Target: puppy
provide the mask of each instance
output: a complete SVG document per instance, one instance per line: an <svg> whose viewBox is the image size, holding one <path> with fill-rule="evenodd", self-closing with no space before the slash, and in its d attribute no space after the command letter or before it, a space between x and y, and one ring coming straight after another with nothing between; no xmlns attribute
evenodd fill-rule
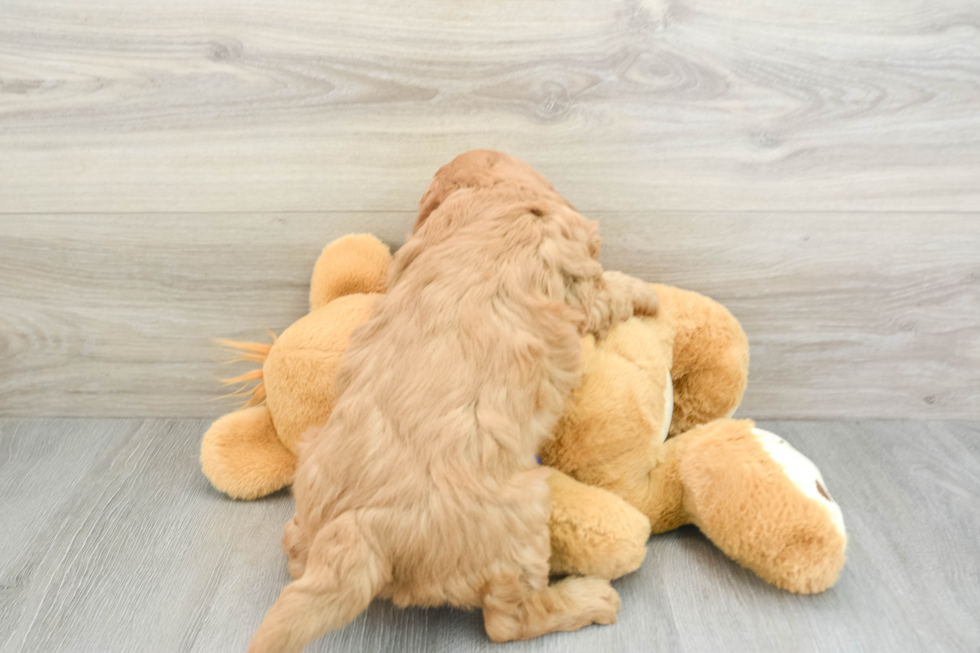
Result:
<svg viewBox="0 0 980 653"><path fill-rule="evenodd" d="M439 171L423 198L413 235L392 260L387 294L377 303L371 318L352 335L341 368L336 405L325 427L302 448L294 486L296 512L282 539L293 578L268 613L250 645L253 653L299 652L308 642L352 621L376 596L389 598L397 605L482 607L487 634L495 641L533 638L546 633L615 622L620 599L606 580L576 576L548 585L550 495L544 469L535 463L535 452L551 431L580 375L580 333L602 334L614 323L637 313L655 314L659 302L651 287L628 277L601 271L597 227L574 210L545 180L526 164L498 152L476 151L462 155Z"/></svg>

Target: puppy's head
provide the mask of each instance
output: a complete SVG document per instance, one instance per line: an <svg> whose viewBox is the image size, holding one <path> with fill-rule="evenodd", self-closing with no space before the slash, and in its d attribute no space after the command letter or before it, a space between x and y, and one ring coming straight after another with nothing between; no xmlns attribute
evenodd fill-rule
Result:
<svg viewBox="0 0 980 653"><path fill-rule="evenodd" d="M413 232L417 232L419 228L436 209L456 190L468 188L489 188L503 183L507 183L525 188L529 194L542 192L549 195L557 195L550 183L529 165L512 156L494 150L473 150L458 156L448 164L439 169L431 181L420 202L418 215Z"/></svg>
<svg viewBox="0 0 980 653"><path fill-rule="evenodd" d="M554 238L586 249L591 263L581 274L588 276L598 255L599 241L595 225L579 214L551 185L545 178L527 164L507 154L490 150L475 150L460 155L437 172L422 198L412 236L396 254L389 269L388 288L393 287L402 274L423 251L465 228L471 230L474 225L484 225L488 236L493 229L504 227L506 249L511 251L521 244L535 244L542 238ZM555 265L565 269L576 264L557 260L567 257L557 251Z"/></svg>

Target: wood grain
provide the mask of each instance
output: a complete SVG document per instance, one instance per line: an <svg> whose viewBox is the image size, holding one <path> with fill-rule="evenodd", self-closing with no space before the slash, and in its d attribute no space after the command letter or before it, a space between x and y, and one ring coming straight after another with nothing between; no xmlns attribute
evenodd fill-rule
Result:
<svg viewBox="0 0 980 653"><path fill-rule="evenodd" d="M728 305L749 333L752 355L749 389L739 414L756 417L980 417L980 214L811 214L687 213L679 214L599 213L605 267L702 292ZM163 416L216 417L237 404L214 399L221 391L214 377L229 373L219 363L224 355L211 338L266 339L265 327L279 332L305 313L309 274L323 244L347 232L369 230L397 246L414 220L409 213L333 213L321 214L0 216L0 416Z"/></svg>
<svg viewBox="0 0 980 653"><path fill-rule="evenodd" d="M0 415L209 416L221 414L236 404L216 401L220 387L215 378L229 373L220 364L228 355L212 342L215 337L267 339L266 328L279 332L308 310L309 278L319 252L328 241L352 231L370 231L388 240L401 241L412 224L401 214L336 214L316 216L196 215L82 216L0 216Z"/></svg>
<svg viewBox="0 0 980 653"><path fill-rule="evenodd" d="M872 2L831 0L775 7L772 2L712 0L421 2L328 3L296 0L274 7L258 0L172 1L94 0L90 2L5 0L0 10L0 213L407 210L435 169L460 151L482 146L508 150L537 166L583 210L819 210L980 211L980 39L980 4L970 0Z"/></svg>
<svg viewBox="0 0 980 653"><path fill-rule="evenodd" d="M0 420L0 605L0 653L142 651L218 652L241 651L288 577L278 541L293 500L284 492L258 502L233 502L212 491L198 469L197 451L204 420L6 420ZM533 653L603 651L746 651L972 651L980 647L980 561L975 554L980 522L980 422L855 421L795 422L759 423L786 438L821 468L828 487L842 508L849 533L848 561L836 586L820 595L798 596L777 590L727 559L693 527L652 538L642 569L614 583L624 602L617 624L505 645L506 651ZM387 601L376 601L357 621L309 647L309 651L499 651L484 635L481 615L443 608L398 610Z"/></svg>
<svg viewBox="0 0 980 653"><path fill-rule="evenodd" d="M980 417L980 214L721 214L667 216L607 215L599 218L606 242L606 267L702 292L728 306L749 335L751 355L749 385L739 415L759 418L916 417Z"/></svg>

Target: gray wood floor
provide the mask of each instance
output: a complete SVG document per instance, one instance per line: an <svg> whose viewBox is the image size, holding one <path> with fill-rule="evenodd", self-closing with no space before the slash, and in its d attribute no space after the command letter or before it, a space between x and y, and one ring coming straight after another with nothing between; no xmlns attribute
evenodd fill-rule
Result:
<svg viewBox="0 0 980 653"><path fill-rule="evenodd" d="M399 610L379 600L353 624L310 647L312 651L787 651L980 651L980 422L854 421L818 422L785 421L760 423L787 438L819 465L845 516L850 535L848 562L836 587L818 596L796 596L771 588L723 557L692 527L653 538L642 569L616 583L624 601L618 624L501 646L488 643L478 614L447 609ZM38 651L241 651L288 577L278 542L293 503L286 492L255 503L235 503L215 493L198 471L198 441L207 421L187 419L4 419L0 429L0 652Z"/></svg>

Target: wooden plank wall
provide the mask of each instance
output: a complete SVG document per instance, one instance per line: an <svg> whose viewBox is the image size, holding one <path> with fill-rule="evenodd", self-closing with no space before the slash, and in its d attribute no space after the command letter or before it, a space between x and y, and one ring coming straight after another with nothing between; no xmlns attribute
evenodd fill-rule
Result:
<svg viewBox="0 0 980 653"><path fill-rule="evenodd" d="M979 416L980 400L980 6L972 0L819 1L806 3L697 0L367 3L104 0L0 3L0 416L214 416L231 406L214 400L220 353L208 340L214 336L261 338L265 326L279 331L303 313L306 284L317 252L331 237L369 230L396 245L404 239L418 198L435 169L459 152L479 146L506 150L536 165L582 212L601 220L606 267L705 292L726 303L743 322L753 345L752 375L742 414L763 418Z"/></svg>

